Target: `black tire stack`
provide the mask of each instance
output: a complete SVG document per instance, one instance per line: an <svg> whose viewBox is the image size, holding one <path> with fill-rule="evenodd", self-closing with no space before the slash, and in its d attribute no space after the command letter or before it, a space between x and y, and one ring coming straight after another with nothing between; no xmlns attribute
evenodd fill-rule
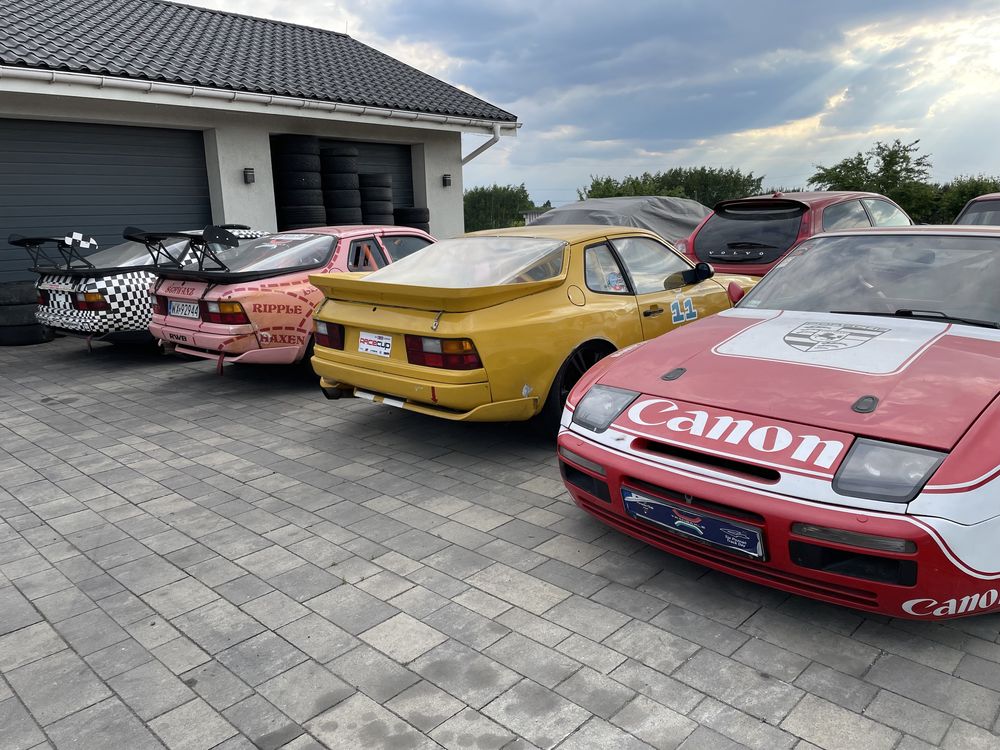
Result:
<svg viewBox="0 0 1000 750"><path fill-rule="evenodd" d="M320 152L321 172L323 191L322 195L327 225L342 225L361 224L363 219L361 207L361 194L359 190L358 163L358 151L356 147L337 145L322 148Z"/></svg>
<svg viewBox="0 0 1000 750"><path fill-rule="evenodd" d="M429 209L425 208L411 207L402 207L394 209L394 219L396 225L413 227L429 233Z"/></svg>
<svg viewBox="0 0 1000 750"><path fill-rule="evenodd" d="M272 144L278 226L279 230L291 230L325 225L326 220L320 171L321 167L319 139L313 136L291 135L283 135L274 137Z"/></svg>
<svg viewBox="0 0 1000 750"><path fill-rule="evenodd" d="M387 173L378 174L360 174L359 179L362 215L364 224L391 225L395 223L393 211L392 188L392 175Z"/></svg>
<svg viewBox="0 0 1000 750"><path fill-rule="evenodd" d="M36 315L38 294L33 281L0 283L0 346L36 344L52 340L52 334L49 328L37 322Z"/></svg>

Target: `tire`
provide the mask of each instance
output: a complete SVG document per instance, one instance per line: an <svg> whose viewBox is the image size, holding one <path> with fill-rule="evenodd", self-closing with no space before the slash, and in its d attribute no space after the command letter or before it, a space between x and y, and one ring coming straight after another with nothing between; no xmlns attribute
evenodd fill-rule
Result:
<svg viewBox="0 0 1000 750"><path fill-rule="evenodd" d="M361 204L361 193L357 190L351 190L325 190L322 192L323 202L327 209L336 208L360 208Z"/></svg>
<svg viewBox="0 0 1000 750"><path fill-rule="evenodd" d="M533 418L532 424L536 431L548 438L554 438L558 432L561 417L568 393L588 369L613 351L609 344L604 348L592 345L585 345L574 351L561 366L554 379L541 411Z"/></svg>
<svg viewBox="0 0 1000 750"><path fill-rule="evenodd" d="M315 155L297 154L277 154L274 159L274 163L276 171L288 171L321 172L321 167L320 157Z"/></svg>
<svg viewBox="0 0 1000 750"><path fill-rule="evenodd" d="M357 174L358 168L358 161L357 157L341 156L320 156L321 172L338 173Z"/></svg>
<svg viewBox="0 0 1000 750"><path fill-rule="evenodd" d="M321 176L322 186L324 190L350 190L357 191L359 188L358 175L355 173L336 173L324 171Z"/></svg>
<svg viewBox="0 0 1000 750"><path fill-rule="evenodd" d="M397 223L404 224L412 226L412 222L416 222L425 223L429 222L429 209L425 208L409 207L403 207L399 208L395 208L393 212L396 219Z"/></svg>
<svg viewBox="0 0 1000 750"><path fill-rule="evenodd" d="M36 303L38 298L38 292L33 281L16 281L10 282L0 283L0 306L31 304Z"/></svg>
<svg viewBox="0 0 1000 750"><path fill-rule="evenodd" d="M362 187L360 190L363 200L368 201L385 201L391 203L393 196L393 192L391 188L368 187Z"/></svg>
<svg viewBox="0 0 1000 750"><path fill-rule="evenodd" d="M353 146L337 144L339 145L331 145L321 146L320 153L321 157L357 157L359 153L358 149Z"/></svg>
<svg viewBox="0 0 1000 750"><path fill-rule="evenodd" d="M368 214L363 216L363 223L369 225L375 225L394 226L394 217L390 214Z"/></svg>
<svg viewBox="0 0 1000 750"><path fill-rule="evenodd" d="M0 346L15 346L37 344L52 340L52 331L48 327L35 323L27 325L7 326L0 326Z"/></svg>
<svg viewBox="0 0 1000 750"><path fill-rule="evenodd" d="M391 201L375 200L366 200L362 194L361 208L363 213L368 214L382 214L393 215L393 207Z"/></svg>
<svg viewBox="0 0 1000 750"><path fill-rule="evenodd" d="M0 306L0 327L11 326L19 326L32 325L38 323L35 314L37 310L37 304L19 304L17 305L10 305Z"/></svg>
<svg viewBox="0 0 1000 750"><path fill-rule="evenodd" d="M275 152L284 155L296 154L305 155L319 156L321 152L319 140L317 136L294 135L280 135L274 137L272 141Z"/></svg>
<svg viewBox="0 0 1000 750"><path fill-rule="evenodd" d="M323 194L321 190L286 190L276 192L276 202L283 206L300 206L307 207L323 205Z"/></svg>
<svg viewBox="0 0 1000 750"><path fill-rule="evenodd" d="M320 189L322 185L320 173L309 171L280 171L275 174L275 183L279 189L292 190Z"/></svg>
<svg viewBox="0 0 1000 750"><path fill-rule="evenodd" d="M290 231L304 229L310 229L318 227L322 227L328 225L324 222L307 222L303 223L289 223L287 224L279 223L280 232Z"/></svg>
<svg viewBox="0 0 1000 750"><path fill-rule="evenodd" d="M313 205L309 206L279 206L277 210L279 219L284 223L290 223L299 224L312 222L312 226L320 226L325 222L326 218L325 210L322 205Z"/></svg>
<svg viewBox="0 0 1000 750"><path fill-rule="evenodd" d="M329 225L358 224L362 224L363 216L360 208L327 208L325 214L325 218Z"/></svg>
<svg viewBox="0 0 1000 750"><path fill-rule="evenodd" d="M387 173L368 174L359 174L359 183L362 188L369 187L379 187L392 188L392 175Z"/></svg>
<svg viewBox="0 0 1000 750"><path fill-rule="evenodd" d="M430 227L429 223L414 222L406 225L412 228L417 229L430 234Z"/></svg>

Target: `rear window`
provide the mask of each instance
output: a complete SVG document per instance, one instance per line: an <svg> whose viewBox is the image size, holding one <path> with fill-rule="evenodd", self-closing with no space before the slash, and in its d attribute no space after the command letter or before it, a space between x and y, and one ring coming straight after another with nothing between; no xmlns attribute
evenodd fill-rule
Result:
<svg viewBox="0 0 1000 750"><path fill-rule="evenodd" d="M695 240L695 249L698 259L709 262L730 262L769 263L778 259L790 248L797 238L806 206L791 202L759 202L728 205L715 212L697 234Z"/></svg>
<svg viewBox="0 0 1000 750"><path fill-rule="evenodd" d="M281 233L243 242L237 248L215 249L216 256L232 272L248 272L266 270L277 270L295 268L314 268L327 263L338 240L336 236L304 233ZM214 264L210 258L206 258L204 264L205 270L213 270ZM197 268L197 264L188 264L183 268L190 269Z"/></svg>
<svg viewBox="0 0 1000 750"><path fill-rule="evenodd" d="M132 241L128 241L97 252L87 256L87 260L96 268L111 268L145 266L153 265L153 258L144 244ZM169 240L165 244L165 248L173 257L177 257L187 249L188 240L178 238ZM169 262L169 259L160 253L157 262Z"/></svg>
<svg viewBox="0 0 1000 750"><path fill-rule="evenodd" d="M970 204L963 210L955 221L956 224L969 225L988 225L995 226L1000 225L1000 199L991 199L989 200L976 201Z"/></svg>

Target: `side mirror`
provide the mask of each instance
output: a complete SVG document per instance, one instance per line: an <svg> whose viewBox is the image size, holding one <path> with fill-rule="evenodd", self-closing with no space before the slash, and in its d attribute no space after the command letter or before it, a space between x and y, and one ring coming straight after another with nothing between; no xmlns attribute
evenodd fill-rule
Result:
<svg viewBox="0 0 1000 750"><path fill-rule="evenodd" d="M699 281L703 281L712 278L715 273L714 269L708 262L700 262L695 265L696 279Z"/></svg>
<svg viewBox="0 0 1000 750"><path fill-rule="evenodd" d="M731 303L734 305L741 299L744 297L745 293L744 288L734 281L730 281L727 287L727 295Z"/></svg>
<svg viewBox="0 0 1000 750"><path fill-rule="evenodd" d="M664 279L663 288L667 291L684 287L691 282L686 277L685 272L676 272L669 275Z"/></svg>

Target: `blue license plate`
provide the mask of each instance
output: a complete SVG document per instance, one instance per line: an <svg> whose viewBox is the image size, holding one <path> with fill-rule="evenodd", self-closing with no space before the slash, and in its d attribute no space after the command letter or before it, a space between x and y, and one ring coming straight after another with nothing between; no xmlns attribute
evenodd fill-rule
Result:
<svg viewBox="0 0 1000 750"><path fill-rule="evenodd" d="M698 540L710 545L757 559L763 559L764 553L762 534L759 529L704 512L697 508L669 502L622 488L621 492L626 512L632 517L648 522L673 533Z"/></svg>

